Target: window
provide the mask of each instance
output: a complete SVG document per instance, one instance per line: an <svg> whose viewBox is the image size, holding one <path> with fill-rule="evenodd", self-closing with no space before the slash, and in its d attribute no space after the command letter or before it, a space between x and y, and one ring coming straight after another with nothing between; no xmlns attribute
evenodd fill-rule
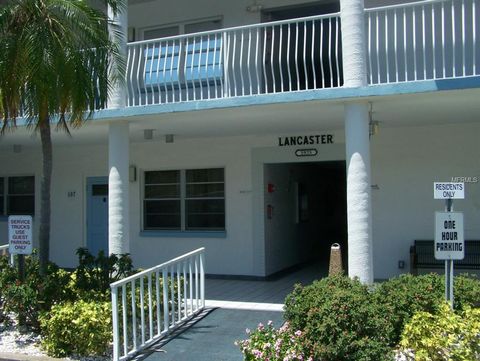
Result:
<svg viewBox="0 0 480 361"><path fill-rule="evenodd" d="M222 38L217 35L212 34L207 36L196 37L188 40L173 39L162 42L158 45L153 44L145 49L145 67L144 82L145 86L163 86L167 88L173 86L191 86L198 84L218 82L223 75L222 58L221 54ZM171 26L144 30L143 35L144 40L158 39L183 34L188 34L221 29L221 19L214 19L196 22L186 23Z"/></svg>
<svg viewBox="0 0 480 361"><path fill-rule="evenodd" d="M225 201L224 178L224 169L220 168L213 169L180 170L158 171L145 171L144 200L144 230L210 231L220 231L225 229Z"/></svg>
<svg viewBox="0 0 480 361"><path fill-rule="evenodd" d="M34 215L35 205L35 180L34 176L18 176L14 177L10 177L0 178L0 215Z"/></svg>

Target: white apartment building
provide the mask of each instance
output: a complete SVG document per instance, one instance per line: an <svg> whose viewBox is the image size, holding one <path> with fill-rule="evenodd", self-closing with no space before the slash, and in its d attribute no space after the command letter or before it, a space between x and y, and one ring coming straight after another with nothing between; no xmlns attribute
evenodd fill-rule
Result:
<svg viewBox="0 0 480 361"><path fill-rule="evenodd" d="M54 133L52 203L51 259L62 267L76 266L75 249L87 246L94 254L101 249L132 255L136 267L148 267L200 247L206 247L206 273L219 275L265 277L314 259L327 262L331 243L341 243L350 274L369 282L409 271L409 249L415 239L433 239L435 210L443 210L443 202L433 199L433 182L466 176L466 199L455 202L455 208L464 212L466 239L480 239L480 120L479 0L430 0L417 2L396 0L310 0L130 0L124 14L117 19L129 41L123 44L127 63L125 86L119 86L110 103L70 137L62 133ZM0 239L6 239L8 214L32 214L38 235L41 165L40 139L22 126L0 139Z"/></svg>

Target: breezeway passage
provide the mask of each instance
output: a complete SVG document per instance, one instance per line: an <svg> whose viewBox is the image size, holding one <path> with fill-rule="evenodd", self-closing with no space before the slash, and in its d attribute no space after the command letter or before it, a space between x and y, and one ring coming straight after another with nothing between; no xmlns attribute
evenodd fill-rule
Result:
<svg viewBox="0 0 480 361"><path fill-rule="evenodd" d="M246 338L245 328L253 329L261 322L265 324L272 319L274 327L280 327L283 321L283 303L286 296L293 290L294 284L298 283L306 285L327 275L327 269L322 267L320 263L315 263L284 275L274 280L266 281L219 279L205 279L206 309L199 317L194 319L165 339L160 341L134 359L140 361L204 361L241 361L243 357L238 347L234 345L234 341Z"/></svg>

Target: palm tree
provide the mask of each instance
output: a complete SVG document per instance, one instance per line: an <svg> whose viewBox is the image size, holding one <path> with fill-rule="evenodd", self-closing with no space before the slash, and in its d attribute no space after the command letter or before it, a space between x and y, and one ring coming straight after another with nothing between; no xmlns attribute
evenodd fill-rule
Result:
<svg viewBox="0 0 480 361"><path fill-rule="evenodd" d="M51 208L50 195L52 171L52 151L51 128L53 126L70 134L69 128L79 126L92 115L94 110L103 107L111 90L121 78L123 63L119 46L120 32L108 18L105 12L93 8L84 0L10 0L0 11L0 88L1 134L15 127L17 118L23 117L31 129L40 134L43 160L43 171L41 181L40 225L39 234L39 257L41 270L44 274L49 259L50 219ZM110 6L114 14L123 9L122 0L104 0L106 5ZM115 30L109 34L108 27Z"/></svg>

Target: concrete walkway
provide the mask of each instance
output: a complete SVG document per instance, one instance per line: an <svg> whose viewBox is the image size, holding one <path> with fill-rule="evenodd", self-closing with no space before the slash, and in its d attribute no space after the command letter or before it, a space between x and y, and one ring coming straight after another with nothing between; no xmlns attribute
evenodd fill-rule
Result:
<svg viewBox="0 0 480 361"><path fill-rule="evenodd" d="M137 361L143 360L146 361L242 361L244 356L234 342L248 337L245 332L246 328L252 329L256 328L259 322L266 324L271 319L275 325L279 327L283 321L283 313L275 311L260 311L244 310L222 309L213 309L202 319L186 330L178 335L174 335L167 341L156 346L147 353L136 358Z"/></svg>
<svg viewBox="0 0 480 361"><path fill-rule="evenodd" d="M206 279L206 310L202 316L175 332L166 339L162 340L143 354L138 356L134 361L243 361L243 355L239 349L233 342L247 338L246 329L255 329L260 322L264 324L271 320L276 328L283 324L283 303L286 296L293 290L294 284L299 283L306 285L326 275L326 269L316 264L312 264L272 281L261 281L210 279Z"/></svg>

